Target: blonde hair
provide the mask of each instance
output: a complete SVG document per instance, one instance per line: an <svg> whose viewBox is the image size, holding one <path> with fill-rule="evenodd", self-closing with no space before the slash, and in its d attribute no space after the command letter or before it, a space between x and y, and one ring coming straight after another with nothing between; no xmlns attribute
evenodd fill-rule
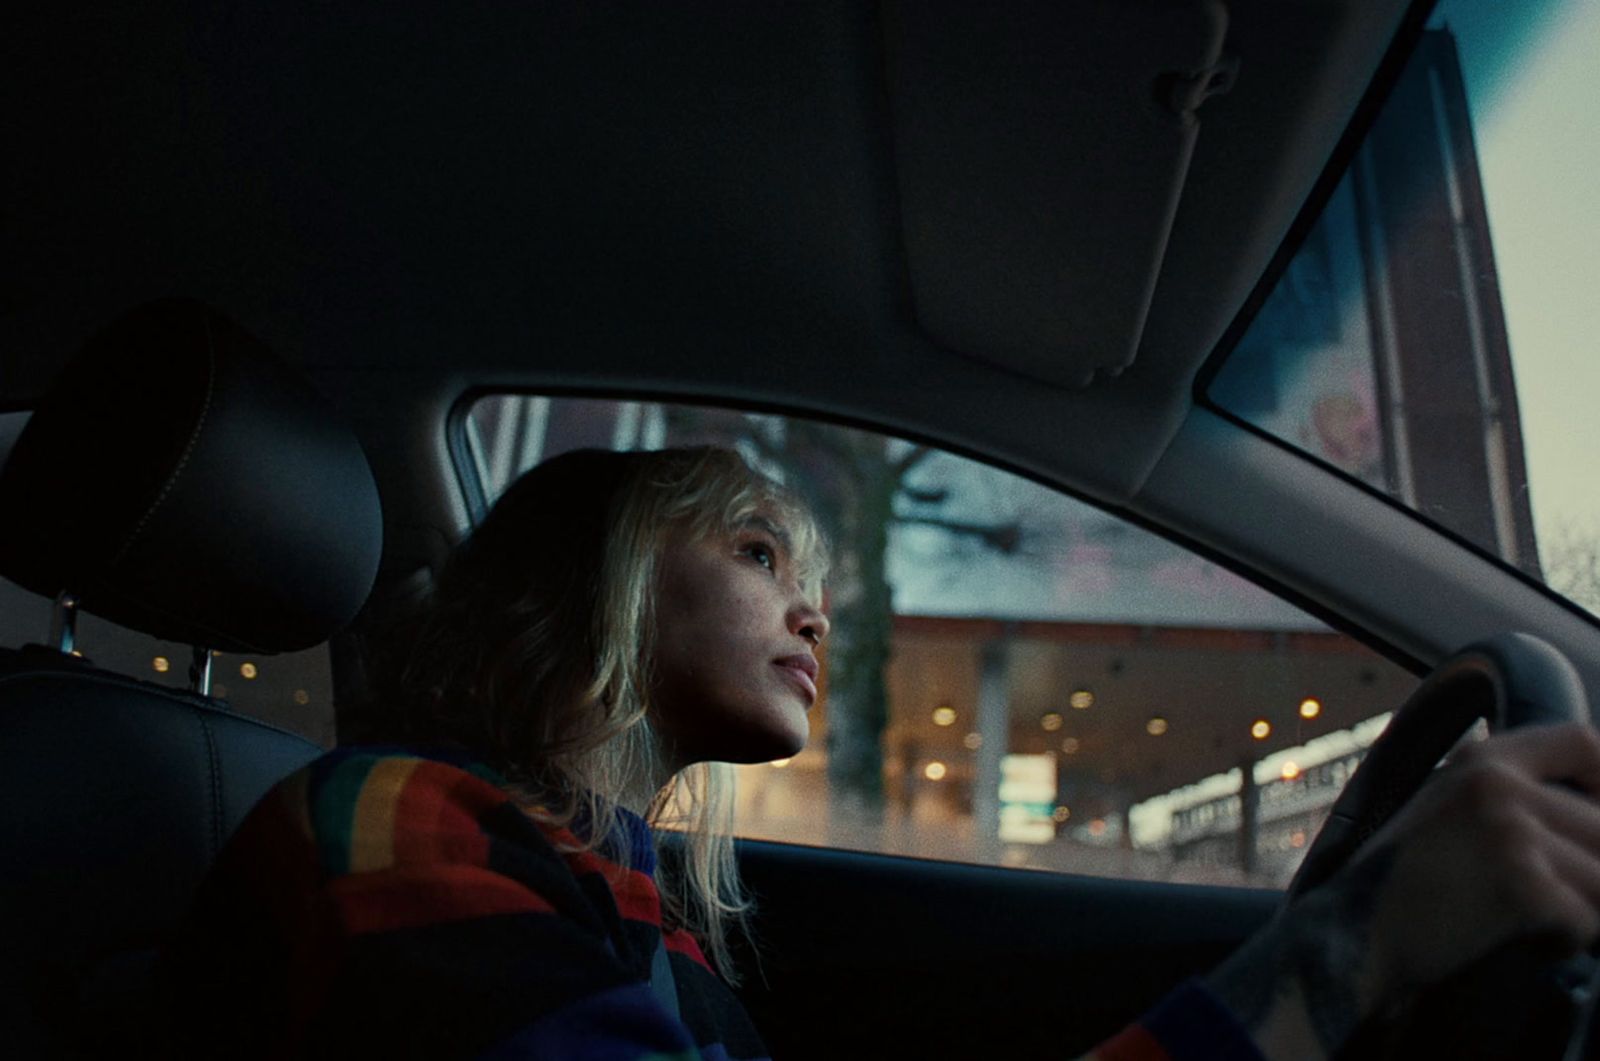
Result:
<svg viewBox="0 0 1600 1061"><path fill-rule="evenodd" d="M658 559L669 535L685 534L694 540L729 534L754 515L769 518L787 530L795 572L808 596L818 600L828 552L817 523L796 494L751 468L732 450L701 447L632 453L580 451L553 458L518 479L450 560L412 635L399 639L406 655L397 690L407 737L461 743L500 772L529 811L554 827L574 826L584 845L627 859L622 807L645 805L649 825L683 831L680 856L662 860L656 873L665 925L693 933L726 981L738 982L730 947L734 931L745 933L752 902L739 881L732 845L733 771L726 763L697 763L681 771L660 791L652 790L664 767L650 701Z"/></svg>

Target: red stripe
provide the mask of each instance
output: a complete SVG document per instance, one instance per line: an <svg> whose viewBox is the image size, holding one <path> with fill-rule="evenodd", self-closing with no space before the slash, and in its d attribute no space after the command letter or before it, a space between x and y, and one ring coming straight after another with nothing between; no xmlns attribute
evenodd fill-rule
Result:
<svg viewBox="0 0 1600 1061"><path fill-rule="evenodd" d="M620 915L624 918L657 926L661 925L661 910L659 893L652 879L648 876L636 871L624 870L619 866L613 871L619 875L609 880Z"/></svg>
<svg viewBox="0 0 1600 1061"><path fill-rule="evenodd" d="M328 883L328 890L346 932L351 935L389 931L505 914L554 912L551 904L519 883L479 866L450 865L396 869L336 878Z"/></svg>
<svg viewBox="0 0 1600 1061"><path fill-rule="evenodd" d="M223 850L213 874L232 878L243 891L280 913L300 910L304 896L314 894L321 881L315 846L303 829L303 811L297 814L298 806L290 803L280 787L247 816L233 839ZM270 864L272 873L261 872L261 862Z"/></svg>
<svg viewBox="0 0 1600 1061"><path fill-rule="evenodd" d="M598 874L610 881L627 871L623 866L599 854L592 849L570 850L560 843L566 839L558 832L552 832L548 835L556 842L574 875Z"/></svg>
<svg viewBox="0 0 1600 1061"><path fill-rule="evenodd" d="M1171 1061L1171 1056L1154 1036L1141 1025L1134 1024L1129 1026L1112 1038L1096 1048L1089 1057L1096 1061Z"/></svg>
<svg viewBox="0 0 1600 1061"><path fill-rule="evenodd" d="M686 955L710 971L710 965L698 944L690 933L682 929L663 933L663 941L666 948L671 951Z"/></svg>
<svg viewBox="0 0 1600 1061"><path fill-rule="evenodd" d="M614 897L620 915L624 918L657 926L661 925L661 912L659 892L652 878L644 873L630 869L591 850L563 853L574 876L597 874L605 880Z"/></svg>
<svg viewBox="0 0 1600 1061"><path fill-rule="evenodd" d="M589 853L581 850L584 845L570 829L557 826L536 815L531 816L551 844L565 857L570 859L574 854L584 854Z"/></svg>
<svg viewBox="0 0 1600 1061"><path fill-rule="evenodd" d="M492 784L445 763L423 761L416 767L399 796L395 816L394 863L399 866L444 862L483 865L488 861L490 841L478 821L485 812L508 801L506 794Z"/></svg>

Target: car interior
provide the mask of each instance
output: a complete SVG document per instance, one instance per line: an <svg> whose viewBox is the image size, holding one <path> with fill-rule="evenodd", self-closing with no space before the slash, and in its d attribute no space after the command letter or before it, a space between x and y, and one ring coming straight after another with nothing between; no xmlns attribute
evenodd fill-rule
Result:
<svg viewBox="0 0 1600 1061"><path fill-rule="evenodd" d="M326 744L237 712L210 690L215 652L269 656L328 644L334 706L358 700L377 616L419 591L492 498L462 473L466 410L484 393L619 397L801 416L932 445L1083 499L1243 575L1420 677L1467 645L1519 630L1554 648L1578 684L1600 689L1600 632L1589 612L1468 539L1286 445L1209 398L1208 388L1284 277L1431 24L1434 4L1404 0L1094 0L1088 3L535 4L531 5L94 4L16 14L3 53L14 102L3 186L9 247L0 387L0 573L50 621L0 650L1 904L10 942L0 960L0 1004L18 1057L64 1057L156 1049L155 956L223 842L257 798ZM742 996L775 1057L859 1056L1075 1056L1229 952L1281 909L1281 890L1056 874L743 839L740 865L761 906ZM94 665L95 646L75 635L79 611L193 651L187 688Z"/></svg>

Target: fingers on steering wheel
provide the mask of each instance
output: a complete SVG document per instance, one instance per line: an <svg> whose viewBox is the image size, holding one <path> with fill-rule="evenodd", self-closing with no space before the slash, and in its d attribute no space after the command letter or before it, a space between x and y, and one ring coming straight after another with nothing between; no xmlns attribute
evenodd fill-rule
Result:
<svg viewBox="0 0 1600 1061"><path fill-rule="evenodd" d="M1566 787L1550 784L1532 785L1524 795L1529 809L1549 830L1588 851L1595 853L1596 864L1600 866L1600 801Z"/></svg>
<svg viewBox="0 0 1600 1061"><path fill-rule="evenodd" d="M1539 850L1547 868L1541 894L1536 896L1530 914L1536 934L1546 939L1564 957L1591 947L1600 936L1600 860L1591 849L1553 830L1542 838Z"/></svg>
<svg viewBox="0 0 1600 1061"><path fill-rule="evenodd" d="M1492 758L1521 769L1537 780L1547 782L1567 782L1588 793L1600 795L1600 732L1587 723L1563 723L1554 725L1532 726L1496 735L1488 741L1463 747L1451 758L1454 763L1468 765Z"/></svg>
<svg viewBox="0 0 1600 1061"><path fill-rule="evenodd" d="M1465 749L1452 760L1465 795L1500 825L1495 843L1501 856L1522 864L1522 872L1512 871L1520 898L1511 901L1525 912L1527 928L1566 955L1593 945L1600 936L1600 803L1589 793L1600 793L1600 732L1582 723L1532 727L1498 735L1493 740Z"/></svg>

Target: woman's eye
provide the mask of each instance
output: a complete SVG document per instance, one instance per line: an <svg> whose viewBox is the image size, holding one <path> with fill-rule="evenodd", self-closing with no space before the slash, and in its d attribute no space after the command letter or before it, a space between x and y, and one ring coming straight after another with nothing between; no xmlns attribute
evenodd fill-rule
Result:
<svg viewBox="0 0 1600 1061"><path fill-rule="evenodd" d="M770 570L775 569L776 561L773 549L763 543L755 542L749 544L744 547L745 554L762 566Z"/></svg>

